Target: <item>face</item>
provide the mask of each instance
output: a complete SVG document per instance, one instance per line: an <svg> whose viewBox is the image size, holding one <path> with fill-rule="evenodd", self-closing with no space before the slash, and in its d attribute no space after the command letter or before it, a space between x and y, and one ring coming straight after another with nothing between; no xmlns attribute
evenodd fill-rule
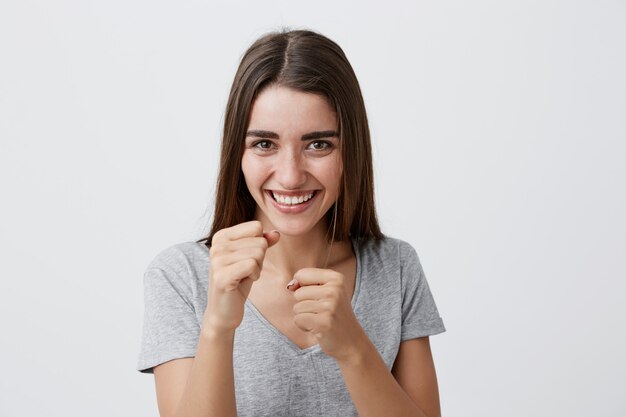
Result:
<svg viewBox="0 0 626 417"><path fill-rule="evenodd" d="M262 222L265 230L277 229L283 235L303 235L317 227L326 230L325 214L337 199L342 170L336 113L323 96L299 91L280 86L269 86L259 94L253 104L245 142L245 148L242 159L242 170L247 186L257 205L256 218Z"/></svg>

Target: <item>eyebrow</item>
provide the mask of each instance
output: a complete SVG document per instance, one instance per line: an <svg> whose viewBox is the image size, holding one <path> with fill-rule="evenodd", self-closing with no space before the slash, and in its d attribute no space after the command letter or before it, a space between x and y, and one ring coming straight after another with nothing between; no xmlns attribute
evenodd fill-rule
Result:
<svg viewBox="0 0 626 417"><path fill-rule="evenodd" d="M339 136L337 132L332 130L327 130L325 131L318 131L312 132L302 135L301 140L311 140L323 138L337 137ZM279 135L275 132L263 130L250 130L246 132L246 137L255 137L273 139L279 139Z"/></svg>

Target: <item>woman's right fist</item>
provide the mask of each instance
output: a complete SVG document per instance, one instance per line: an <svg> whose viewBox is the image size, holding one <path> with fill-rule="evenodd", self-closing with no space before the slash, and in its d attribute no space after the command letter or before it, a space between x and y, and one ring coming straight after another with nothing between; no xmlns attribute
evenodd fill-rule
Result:
<svg viewBox="0 0 626 417"><path fill-rule="evenodd" d="M209 274L207 307L203 323L219 330L234 330L242 322L244 310L244 304L249 294L253 282L259 279L262 268L266 250L279 240L280 234L276 231L263 233L261 222L255 220L222 229L215 233L212 239L210 251L210 270Z"/></svg>

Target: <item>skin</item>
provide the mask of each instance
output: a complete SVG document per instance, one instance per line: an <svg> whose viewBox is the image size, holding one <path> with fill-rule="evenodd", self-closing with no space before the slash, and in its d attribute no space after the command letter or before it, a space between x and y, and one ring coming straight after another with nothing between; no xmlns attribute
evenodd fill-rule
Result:
<svg viewBox="0 0 626 417"><path fill-rule="evenodd" d="M302 140L302 136L315 132L337 132L337 116L324 97L318 95L306 94L288 88L271 86L259 94L252 108L248 132L271 132L276 135L255 133L248 136L242 160L242 170L249 190L257 204L255 219L261 222L263 230L278 230L281 239L266 253L261 280L254 285L249 298L279 330L302 348L308 347L319 343L312 333L303 330L293 318L293 309L298 301L285 288L298 272L305 272L306 268L313 266L326 267L330 270L343 270L352 278L346 285L353 285L356 263L350 242L335 242L330 248L326 239L327 228L323 217L338 197L340 180L343 170L338 136L330 134L313 140ZM296 214L283 214L275 208L272 197L267 194L266 190L284 191L317 190L317 194L306 211Z"/></svg>
<svg viewBox="0 0 626 417"><path fill-rule="evenodd" d="M337 361L349 392L360 416L440 416L437 382L428 336L403 342L391 372L358 322L351 307L356 268L356 261L350 241L327 244L325 214L338 197L342 166L338 138L331 134L321 138L302 140L302 136L314 132L331 132L337 129L336 115L324 97L272 85L261 92L253 104L248 130L256 132L248 136L242 160L242 170L249 190L258 205L254 220L221 230L214 235L210 251L211 263L207 309L204 316L196 357L174 360L154 368L161 416L236 415L232 361L232 344L235 330L242 321L245 302L248 298L275 327L302 348L319 344L323 351ZM317 190L317 195L306 211L297 214L283 213L275 208L268 190Z"/></svg>
<svg viewBox="0 0 626 417"><path fill-rule="evenodd" d="M326 226L322 219L338 197L340 179L343 171L338 136L329 136L313 140L301 140L303 135L314 132L337 132L337 120L336 115L325 99L319 95L307 94L286 88L273 86L262 91L253 104L248 132L262 131L275 133L279 139L263 138L269 135L251 134L246 137L246 145L242 160L242 169L247 186L257 205L255 219L261 222L264 230L278 230L282 237L266 258L278 271L292 277L296 271L305 266L320 265L327 255ZM297 191L302 190L319 190L312 206L304 212L296 215L286 215L275 209L271 198L263 190ZM347 244L340 248L346 254Z"/></svg>

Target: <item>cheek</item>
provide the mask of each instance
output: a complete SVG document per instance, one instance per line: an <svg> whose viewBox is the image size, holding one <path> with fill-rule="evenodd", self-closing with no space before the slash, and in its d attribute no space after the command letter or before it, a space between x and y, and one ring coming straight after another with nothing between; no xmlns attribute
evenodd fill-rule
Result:
<svg viewBox="0 0 626 417"><path fill-rule="evenodd" d="M253 162L251 158L244 153L244 156L242 157L241 166L245 181L249 188L252 188L251 183L256 176L255 173L255 167Z"/></svg>
<svg viewBox="0 0 626 417"><path fill-rule="evenodd" d="M264 182L265 178L265 172L267 171L267 167L257 158L246 151L242 158L241 166L245 181L251 191L253 191L257 188Z"/></svg>
<svg viewBox="0 0 626 417"><path fill-rule="evenodd" d="M339 188L339 186L343 172L343 166L342 161L340 155L337 158L329 162L323 170L325 174L325 182L327 185L327 187L337 191Z"/></svg>

